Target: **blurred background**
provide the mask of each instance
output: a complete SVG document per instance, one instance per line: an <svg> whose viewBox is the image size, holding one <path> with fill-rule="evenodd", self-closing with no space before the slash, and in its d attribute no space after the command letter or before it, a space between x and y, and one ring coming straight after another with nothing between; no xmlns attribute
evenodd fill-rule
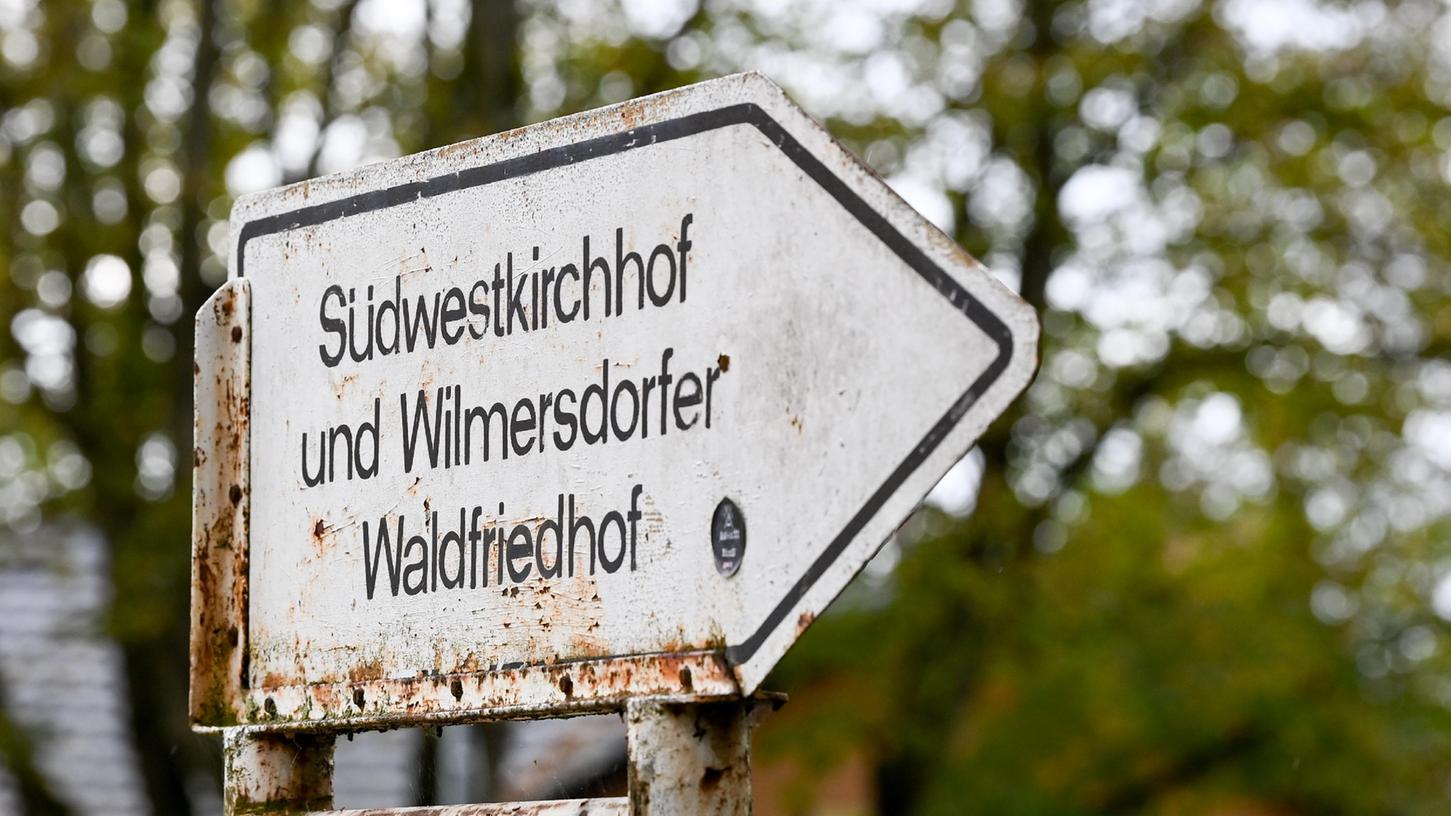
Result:
<svg viewBox="0 0 1451 816"><path fill-rule="evenodd" d="M1451 273L1451 6L1438 0L1327 2L1316 0L568 0L0 0L0 813L219 813L220 744L189 732L186 717L192 314L224 276L228 209L237 195L750 68L767 72L896 189L1041 311L1044 330L1039 378L801 642L767 685L793 696L756 734L757 812L771 814L1410 814L1451 812ZM623 731L616 717L391 733L339 743L339 805L386 805L608 792L622 785Z"/></svg>

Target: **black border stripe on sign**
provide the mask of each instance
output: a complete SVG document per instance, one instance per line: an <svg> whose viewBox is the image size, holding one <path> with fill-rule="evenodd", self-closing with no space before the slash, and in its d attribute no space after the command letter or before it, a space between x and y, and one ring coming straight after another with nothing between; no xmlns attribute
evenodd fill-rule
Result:
<svg viewBox="0 0 1451 816"><path fill-rule="evenodd" d="M748 661L900 486L933 451L1007 367L1013 351L1012 335L1005 323L968 292L755 103L742 103L710 110L440 176L352 196L249 221L240 229L236 260L237 277L245 276L245 248L250 239L317 225L402 204L542 172L735 125L752 125L846 210L988 336L998 349L997 356L904 458L770 612L756 631L741 644L726 646L726 658L735 665Z"/></svg>

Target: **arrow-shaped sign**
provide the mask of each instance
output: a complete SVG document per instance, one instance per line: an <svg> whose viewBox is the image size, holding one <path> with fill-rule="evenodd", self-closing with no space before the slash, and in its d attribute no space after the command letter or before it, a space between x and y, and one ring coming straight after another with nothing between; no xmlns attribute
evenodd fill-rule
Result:
<svg viewBox="0 0 1451 816"><path fill-rule="evenodd" d="M900 199L762 76L747 73L250 197L234 208L230 311L216 304L199 318L199 436L224 427L226 392L245 395L250 442L233 464L198 464L198 535L231 518L248 556L220 565L199 537L199 650L211 639L229 655L222 716L195 699L194 712L203 723L393 718L611 705L625 696L748 694L1032 375L1038 326L1031 310ZM203 581L234 572L247 588L214 614Z"/></svg>

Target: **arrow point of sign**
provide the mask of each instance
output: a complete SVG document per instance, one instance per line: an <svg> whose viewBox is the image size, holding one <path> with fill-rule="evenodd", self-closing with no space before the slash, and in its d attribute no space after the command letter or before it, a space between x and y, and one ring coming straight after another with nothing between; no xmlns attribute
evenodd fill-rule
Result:
<svg viewBox="0 0 1451 816"><path fill-rule="evenodd" d="M846 517L841 525L819 539L799 544L811 553L804 570L758 624L730 642L725 652L744 693L753 693L792 644L862 568L949 468L965 455L986 428L1030 382L1037 365L1039 322L1033 309L893 191L879 176L842 146L765 75L749 72L694 86L714 110L734 110L792 162L802 178L812 180L825 197L795 187L801 210L819 214L817 201L834 200L856 223L837 240L860 243L860 255L837 268L840 288L851 288L859 275L890 289L896 301L890 320L900 337L883 340L893 347L860 370L861 378L881 377L899 387L872 395L877 409L865 405L841 417L840 437L856 439L872 432L853 433L865 416L877 417L874 428L893 423L896 414L888 407L914 399L912 411L927 417L924 430L900 450L880 453L890 466L884 480L858 496L859 505L809 509ZM851 298L837 294L832 302L850 312ZM834 471L825 478L849 482L855 474ZM943 313L967 319L944 320ZM662 95L693 93L688 89Z"/></svg>

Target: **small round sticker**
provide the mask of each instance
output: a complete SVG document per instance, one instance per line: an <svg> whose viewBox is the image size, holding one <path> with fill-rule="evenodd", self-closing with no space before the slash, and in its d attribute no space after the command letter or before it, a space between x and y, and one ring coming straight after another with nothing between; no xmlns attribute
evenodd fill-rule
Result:
<svg viewBox="0 0 1451 816"><path fill-rule="evenodd" d="M717 506L712 517L711 530L711 542L717 570L723 577L731 577L737 572L743 559L746 545L746 530L743 516L737 505L730 498L724 498Z"/></svg>

